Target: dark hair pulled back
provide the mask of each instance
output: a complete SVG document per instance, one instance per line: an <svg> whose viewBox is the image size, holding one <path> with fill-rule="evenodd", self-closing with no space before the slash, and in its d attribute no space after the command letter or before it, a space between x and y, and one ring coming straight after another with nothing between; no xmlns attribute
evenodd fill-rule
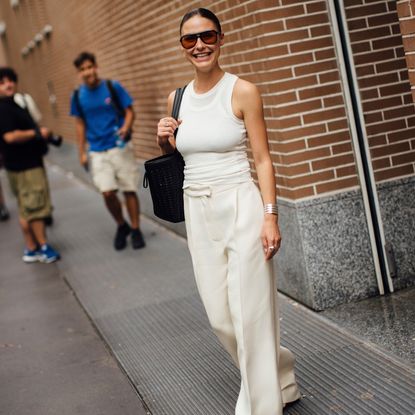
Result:
<svg viewBox="0 0 415 415"><path fill-rule="evenodd" d="M195 16L200 16L207 19L212 21L216 27L217 31L220 33L222 33L221 25L219 20L217 16L211 11L207 9L203 8L197 8L190 11L184 15L181 21L180 26L180 35L182 32L182 28L185 22Z"/></svg>

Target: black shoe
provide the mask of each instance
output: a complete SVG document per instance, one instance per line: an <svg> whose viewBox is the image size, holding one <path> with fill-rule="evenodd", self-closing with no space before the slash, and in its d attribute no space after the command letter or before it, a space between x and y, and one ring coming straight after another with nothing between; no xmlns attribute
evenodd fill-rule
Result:
<svg viewBox="0 0 415 415"><path fill-rule="evenodd" d="M8 220L10 216L8 211L6 207L7 206L2 205L1 207L0 205L0 221L4 221Z"/></svg>
<svg viewBox="0 0 415 415"><path fill-rule="evenodd" d="M118 226L116 234L114 240L114 248L117 250L121 250L125 248L127 244L127 236L130 234L131 230L130 226L126 223L122 225Z"/></svg>
<svg viewBox="0 0 415 415"><path fill-rule="evenodd" d="M142 234L140 230L141 229L132 229L131 238L132 244L132 248L135 249L140 249L145 247L145 242Z"/></svg>

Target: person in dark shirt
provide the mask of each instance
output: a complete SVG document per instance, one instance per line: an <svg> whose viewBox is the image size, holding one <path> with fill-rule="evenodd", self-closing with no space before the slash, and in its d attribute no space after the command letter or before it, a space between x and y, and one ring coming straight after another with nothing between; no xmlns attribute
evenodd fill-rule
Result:
<svg viewBox="0 0 415 415"><path fill-rule="evenodd" d="M22 260L27 263L40 262L50 263L58 260L61 255L47 243L44 219L51 216L51 205L45 169L42 158L47 151L47 140L51 133L48 128L37 126L27 109L23 109L14 101L17 85L17 74L12 68L2 67L0 71L0 150L3 156L3 161L9 180L11 188L17 199L19 210L19 220L26 246Z"/></svg>

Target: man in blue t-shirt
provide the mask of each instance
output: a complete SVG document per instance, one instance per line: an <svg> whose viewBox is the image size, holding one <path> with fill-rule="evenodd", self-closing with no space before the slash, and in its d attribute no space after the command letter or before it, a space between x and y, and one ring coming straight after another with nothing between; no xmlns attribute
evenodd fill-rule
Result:
<svg viewBox="0 0 415 415"><path fill-rule="evenodd" d="M119 82L113 81L104 81L99 78L97 65L95 56L91 53L83 52L73 61L83 84L72 94L70 115L75 117L76 123L76 130L79 146L79 156L81 165L87 169L89 160L94 183L103 196L106 206L118 225L114 241L114 249L119 250L126 248L128 234L131 234L132 245L134 249L144 248L145 244L139 225L139 203L136 191L139 181L138 166L134 158L132 149L128 143L134 118L132 106L133 100ZM131 225L126 222L124 218L120 201L117 195L118 190L123 191ZM86 149L87 143L89 147L89 157Z"/></svg>

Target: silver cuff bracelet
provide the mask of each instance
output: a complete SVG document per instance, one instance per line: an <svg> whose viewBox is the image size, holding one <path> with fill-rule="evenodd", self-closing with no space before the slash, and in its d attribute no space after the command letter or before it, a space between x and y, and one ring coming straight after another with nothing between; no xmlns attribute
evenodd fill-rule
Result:
<svg viewBox="0 0 415 415"><path fill-rule="evenodd" d="M278 215L278 208L277 204L273 204L269 203L264 205L264 214L271 214Z"/></svg>

